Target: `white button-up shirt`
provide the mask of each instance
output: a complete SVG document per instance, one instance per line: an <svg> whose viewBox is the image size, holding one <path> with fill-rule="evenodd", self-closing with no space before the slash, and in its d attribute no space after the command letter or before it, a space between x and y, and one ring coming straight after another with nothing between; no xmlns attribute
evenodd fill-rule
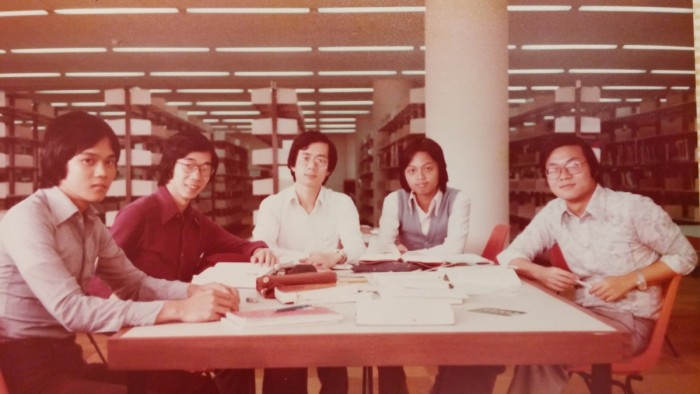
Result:
<svg viewBox="0 0 700 394"><path fill-rule="evenodd" d="M579 217L568 211L565 200L558 198L550 201L506 250L499 254L498 261L505 266L517 257L532 260L540 253L558 243L570 269L585 282L593 284L608 276L624 275L661 260L678 274L689 274L697 264L698 256L685 236L664 210L647 197L625 192L616 192L598 185L584 213ZM661 286L652 286L646 291L632 290L623 299L612 303L606 302L588 293L586 289L577 289L575 296L577 302L586 307L600 307L613 310L628 311L639 317L656 317L662 301Z"/></svg>
<svg viewBox="0 0 700 394"><path fill-rule="evenodd" d="M272 249L282 263L293 262L308 258L311 253L332 252L341 249L347 256L348 262L356 262L365 251L365 247L360 229L358 212L351 198L344 194L322 187L312 211L308 213L301 205L296 194L295 187L291 186L274 195L268 196L262 201L257 216L257 222L253 232L253 239L263 241Z"/></svg>

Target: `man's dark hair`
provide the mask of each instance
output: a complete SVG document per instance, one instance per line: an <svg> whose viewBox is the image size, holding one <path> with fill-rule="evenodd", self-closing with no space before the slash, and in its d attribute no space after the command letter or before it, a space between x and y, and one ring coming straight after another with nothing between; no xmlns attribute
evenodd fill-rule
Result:
<svg viewBox="0 0 700 394"><path fill-rule="evenodd" d="M209 152L211 156L212 173L211 178L215 177L218 166L219 160L212 142L201 133L193 131L181 131L164 141L162 148L162 156L159 167L159 176L158 185L165 185L172 179L174 171L174 167L178 161L193 152Z"/></svg>
<svg viewBox="0 0 700 394"><path fill-rule="evenodd" d="M296 176L293 170L292 170L296 163L298 154L300 150L306 150L311 144L319 142L327 144L328 148L328 174L323 182L324 185L337 165L337 151L333 142L323 133L316 131L308 131L300 134L294 139L289 152L287 164L291 172L293 178L296 182Z"/></svg>
<svg viewBox="0 0 700 394"><path fill-rule="evenodd" d="M590 169L591 175L594 180L598 181L599 169L599 162L591 146L584 140L574 134L560 133L556 133L547 137L544 143L544 148L540 157L540 168L543 175L546 179L546 170L547 162L552 152L556 149L565 146L577 146L581 148L587 163Z"/></svg>
<svg viewBox="0 0 700 394"><path fill-rule="evenodd" d="M437 163L439 172L438 187L444 193L446 190L448 179L447 167L443 152L439 144L433 140L428 138L421 138L408 145L402 152L399 161L400 179L400 183L403 189L410 193L411 191L410 187L407 182L405 175L405 171L416 153L420 152L424 152L427 154Z"/></svg>
<svg viewBox="0 0 700 394"><path fill-rule="evenodd" d="M44 146L42 150L40 161L40 187L46 188L58 185L67 175L67 164L70 159L81 152L94 146L106 137L115 155L115 160L119 160L120 150L119 141L113 130L103 119L82 111L73 111L57 117L47 126L44 137Z"/></svg>

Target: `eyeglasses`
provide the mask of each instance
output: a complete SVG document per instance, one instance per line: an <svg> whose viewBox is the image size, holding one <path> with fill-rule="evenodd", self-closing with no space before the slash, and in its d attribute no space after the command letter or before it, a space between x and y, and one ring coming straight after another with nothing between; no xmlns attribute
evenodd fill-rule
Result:
<svg viewBox="0 0 700 394"><path fill-rule="evenodd" d="M562 166L551 165L546 168L545 173L548 178L553 179L557 179L561 174L563 170L566 170L569 175L575 175L581 173L583 170L585 162L582 162L578 160L573 160Z"/></svg>
<svg viewBox="0 0 700 394"><path fill-rule="evenodd" d="M192 174L196 170L198 170L201 176L206 178L212 176L213 168L211 164L207 163L202 164L198 164L191 160L183 159L176 162L181 165L183 169L186 174Z"/></svg>
<svg viewBox="0 0 700 394"><path fill-rule="evenodd" d="M328 167L328 161L329 160L324 157L320 156L312 157L313 156L306 154L302 154L304 155L300 155L298 160L300 160L304 165L308 165L312 162L319 168L323 169Z"/></svg>

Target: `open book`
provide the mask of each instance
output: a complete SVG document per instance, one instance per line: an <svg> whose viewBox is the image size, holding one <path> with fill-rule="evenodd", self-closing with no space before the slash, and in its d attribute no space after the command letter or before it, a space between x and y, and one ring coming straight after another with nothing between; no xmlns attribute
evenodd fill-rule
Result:
<svg viewBox="0 0 700 394"><path fill-rule="evenodd" d="M300 305L292 307L286 307L275 309L253 310L232 312L228 312L222 320L226 322L232 323L242 328L303 324L339 322L343 319L343 315L325 307L306 305Z"/></svg>
<svg viewBox="0 0 700 394"><path fill-rule="evenodd" d="M387 245L379 248L375 245L373 248L369 248L367 253L360 257L360 264L369 264L390 261L400 261L419 264L428 267L451 265L493 265L494 262L477 254L469 253L446 255L427 254L411 251L401 254L395 245Z"/></svg>

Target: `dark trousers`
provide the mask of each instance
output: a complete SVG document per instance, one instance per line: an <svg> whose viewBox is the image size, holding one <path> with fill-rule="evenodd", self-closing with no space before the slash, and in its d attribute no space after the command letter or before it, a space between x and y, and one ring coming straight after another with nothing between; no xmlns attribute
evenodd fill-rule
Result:
<svg viewBox="0 0 700 394"><path fill-rule="evenodd" d="M10 393L32 394L39 393L77 393L126 394L127 373L108 370L104 364L86 364L82 357L82 349L74 342L74 338L58 339L40 338L0 341L0 366ZM217 374L216 382L207 375L182 371L155 371L146 373L149 392L166 393L211 394L219 393L218 386L226 393L254 394L254 370L231 370ZM226 386L230 384L235 388L229 390ZM239 380L251 379L247 382Z"/></svg>
<svg viewBox="0 0 700 394"><path fill-rule="evenodd" d="M403 367L399 366L383 366L377 368L378 372L378 390L379 394L408 394L408 390L406 380L406 376Z"/></svg>
<svg viewBox="0 0 700 394"><path fill-rule="evenodd" d="M492 393L497 375L501 373L505 370L505 366L440 366L431 394L488 394Z"/></svg>
<svg viewBox="0 0 700 394"><path fill-rule="evenodd" d="M264 372L263 385L262 394L307 394L307 369L303 368L267 368ZM320 394L347 394L349 385L347 371L346 367L318 367L317 372L321 385Z"/></svg>

